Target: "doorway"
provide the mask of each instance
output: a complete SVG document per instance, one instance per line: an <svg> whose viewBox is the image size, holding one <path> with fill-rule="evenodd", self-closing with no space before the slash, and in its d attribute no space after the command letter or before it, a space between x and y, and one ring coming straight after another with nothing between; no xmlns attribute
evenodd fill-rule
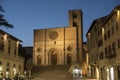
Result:
<svg viewBox="0 0 120 80"><path fill-rule="evenodd" d="M53 53L52 55L51 53L51 63L52 65L56 65L57 63L57 54Z"/></svg>

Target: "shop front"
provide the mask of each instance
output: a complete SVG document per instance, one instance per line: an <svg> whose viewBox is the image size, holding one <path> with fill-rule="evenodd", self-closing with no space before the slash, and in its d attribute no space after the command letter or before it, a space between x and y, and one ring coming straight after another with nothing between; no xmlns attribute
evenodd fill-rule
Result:
<svg viewBox="0 0 120 80"><path fill-rule="evenodd" d="M105 68L106 72L106 80L114 80L114 67L107 67Z"/></svg>

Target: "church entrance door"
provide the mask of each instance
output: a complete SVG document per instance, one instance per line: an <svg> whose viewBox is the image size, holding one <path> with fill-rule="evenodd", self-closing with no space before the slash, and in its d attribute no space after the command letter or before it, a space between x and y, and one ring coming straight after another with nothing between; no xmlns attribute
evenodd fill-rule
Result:
<svg viewBox="0 0 120 80"><path fill-rule="evenodd" d="M51 57L51 63L52 65L56 65L57 63L57 55L56 54L52 54Z"/></svg>
<svg viewBox="0 0 120 80"><path fill-rule="evenodd" d="M55 48L51 48L49 52L48 61L49 59L48 64L54 65L57 65L58 63L58 54L59 54L57 49Z"/></svg>

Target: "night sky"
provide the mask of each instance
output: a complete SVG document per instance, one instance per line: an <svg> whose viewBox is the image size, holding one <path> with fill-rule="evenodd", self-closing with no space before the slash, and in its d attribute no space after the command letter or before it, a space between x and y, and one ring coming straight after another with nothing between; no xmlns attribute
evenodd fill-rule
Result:
<svg viewBox="0 0 120 80"><path fill-rule="evenodd" d="M1 29L5 31L23 41L22 45L25 46L33 46L33 30L36 29L52 28L57 27L63 27L68 26L68 10L81 9L83 13L83 40L86 41L86 33L88 30L93 21L94 20L101 17L108 15L114 8L116 6L120 4L120 0L0 0L0 4L6 12L3 13L6 20L10 23L14 25L14 28L12 29L8 29L2 26L0 26L0 30Z"/></svg>

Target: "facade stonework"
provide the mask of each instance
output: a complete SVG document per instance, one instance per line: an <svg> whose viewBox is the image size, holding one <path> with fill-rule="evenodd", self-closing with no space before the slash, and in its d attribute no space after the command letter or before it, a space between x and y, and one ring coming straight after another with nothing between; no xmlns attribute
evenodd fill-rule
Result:
<svg viewBox="0 0 120 80"><path fill-rule="evenodd" d="M63 65L70 64L76 62L80 62L81 64L82 60L82 14L81 10L69 10L69 25L68 27L54 28L42 29L38 29L34 30L34 39L33 56L33 61L34 65Z"/></svg>

